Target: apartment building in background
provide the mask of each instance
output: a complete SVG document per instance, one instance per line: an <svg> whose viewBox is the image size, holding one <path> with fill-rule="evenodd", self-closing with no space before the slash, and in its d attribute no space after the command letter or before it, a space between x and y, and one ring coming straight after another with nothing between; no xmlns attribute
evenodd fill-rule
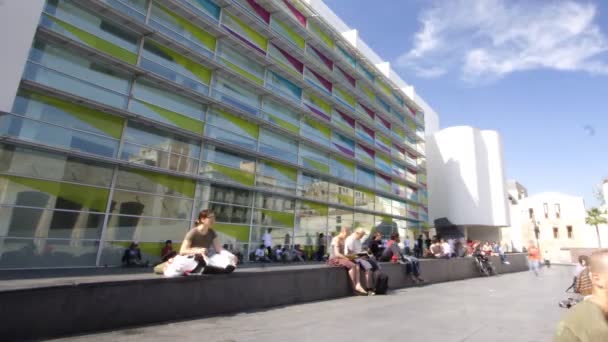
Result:
<svg viewBox="0 0 608 342"><path fill-rule="evenodd" d="M33 0L4 2L0 14L0 41L4 46L0 85L0 268L83 267L120 264L121 253L131 241L139 241L145 259L156 261L163 241L180 242L200 210L208 207L216 211L216 229L223 241L246 256L260 243L262 234L271 227L276 244L300 244L312 250L320 232L329 235L344 225L404 232L428 221L424 132L438 128L438 116L402 79L320 0Z"/></svg>

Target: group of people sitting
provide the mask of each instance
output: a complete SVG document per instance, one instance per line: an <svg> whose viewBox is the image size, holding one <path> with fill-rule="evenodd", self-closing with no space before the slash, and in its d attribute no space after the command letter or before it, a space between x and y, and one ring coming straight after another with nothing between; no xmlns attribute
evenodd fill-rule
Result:
<svg viewBox="0 0 608 342"><path fill-rule="evenodd" d="M347 269L350 281L354 292L359 295L375 295L375 283L376 273L380 269L378 261L391 261L401 263L405 265L407 274L417 283L424 280L420 277L420 272L419 263L417 258L405 255L399 247L399 234L392 234L386 248L381 248L382 234L376 231L368 247L364 250L362 238L367 234L363 228L357 228L353 232L347 227L343 227L339 233L332 239L330 244L328 264L335 267L343 267Z"/></svg>
<svg viewBox="0 0 608 342"><path fill-rule="evenodd" d="M254 252L250 259L256 262L268 263L269 262L302 262L306 260L306 254L299 244L292 246L294 247L277 245L273 248L267 247L262 243Z"/></svg>
<svg viewBox="0 0 608 342"><path fill-rule="evenodd" d="M414 250L416 255L420 255L427 258L447 258L474 256L481 254L485 256L499 256L503 264L510 264L506 257L505 250L498 242L483 242L476 240L469 240L464 243L464 239L447 239L435 237L431 240L426 240L428 247L427 249L418 247L423 245L423 237L421 234L418 239Z"/></svg>

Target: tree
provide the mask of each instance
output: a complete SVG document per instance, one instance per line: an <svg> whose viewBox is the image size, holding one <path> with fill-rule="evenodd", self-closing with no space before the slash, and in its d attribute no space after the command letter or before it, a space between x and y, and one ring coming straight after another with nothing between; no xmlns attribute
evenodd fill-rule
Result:
<svg viewBox="0 0 608 342"><path fill-rule="evenodd" d="M593 208L587 211L587 216L585 220L586 224L590 225L595 226L598 243L599 248L601 248L601 242L599 230L598 225L604 224L608 224L608 220L602 215L606 215L606 211L601 211L601 210L597 208Z"/></svg>

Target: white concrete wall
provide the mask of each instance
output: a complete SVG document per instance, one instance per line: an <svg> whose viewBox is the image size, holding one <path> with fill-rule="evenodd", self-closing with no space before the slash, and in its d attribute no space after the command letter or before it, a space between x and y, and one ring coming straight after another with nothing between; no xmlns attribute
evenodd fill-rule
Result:
<svg viewBox="0 0 608 342"><path fill-rule="evenodd" d="M0 0L0 46L2 46L2 50L0 66L0 111L10 112L12 107L22 74L44 3L44 0Z"/></svg>
<svg viewBox="0 0 608 342"><path fill-rule="evenodd" d="M455 225L501 227L510 225L510 221L502 153L502 148L499 135L492 131L483 131L469 126L460 126L443 129L427 138L428 189L429 193L429 215L431 222L436 219L446 217Z"/></svg>
<svg viewBox="0 0 608 342"><path fill-rule="evenodd" d="M520 223L522 234L526 239L534 239L534 222L538 225L540 230L539 239L541 250L545 253L545 257L555 262L563 262L569 258L569 253L564 253L564 249L573 248L598 248L598 242L595 227L585 224L586 212L583 198L555 192L547 192L531 196L520 201L519 207ZM608 247L608 226L599 226L602 247ZM572 238L568 238L567 229L570 225L573 230ZM559 204L561 217L557 218L555 204ZM529 209L534 209L534 220L529 217ZM558 228L558 238L554 237L552 228ZM547 206L547 217L545 217L545 202Z"/></svg>

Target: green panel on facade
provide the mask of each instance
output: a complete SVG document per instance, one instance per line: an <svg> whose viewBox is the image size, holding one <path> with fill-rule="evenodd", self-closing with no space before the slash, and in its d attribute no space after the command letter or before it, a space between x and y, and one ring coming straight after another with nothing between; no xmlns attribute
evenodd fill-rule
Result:
<svg viewBox="0 0 608 342"><path fill-rule="evenodd" d="M115 116L109 115L100 111L95 110L69 102L63 101L59 99L35 93L31 93L30 97L34 100L42 102L50 106L55 107L80 120L116 139L120 139L124 123L123 119Z"/></svg>
<svg viewBox="0 0 608 342"><path fill-rule="evenodd" d="M328 165L306 157L302 157L306 162L316 170L325 173L329 173L329 167Z"/></svg>
<svg viewBox="0 0 608 342"><path fill-rule="evenodd" d="M330 127L324 125L318 121L309 118L305 118L305 123L317 130L320 133L328 139L329 139L331 135L331 131Z"/></svg>
<svg viewBox="0 0 608 342"><path fill-rule="evenodd" d="M354 204L354 199L352 195L341 194L337 194L337 197L340 203L344 204L348 206L353 206Z"/></svg>
<svg viewBox="0 0 608 342"><path fill-rule="evenodd" d="M335 48L334 47L334 42L332 38L326 33L321 30L319 26L314 23L310 21L308 23L308 27L317 37L321 39L321 40L325 45L331 49Z"/></svg>
<svg viewBox="0 0 608 342"><path fill-rule="evenodd" d="M217 41L216 37L205 31L200 28L187 20L183 18L163 7L159 6L163 11L180 25L200 42L204 44L207 48L214 52L215 52Z"/></svg>
<svg viewBox="0 0 608 342"><path fill-rule="evenodd" d="M101 212L105 212L109 195L109 189L91 187L66 183L27 178L15 176L0 175L0 179L6 179L10 181L51 195L60 198L70 201L82 206L83 209L88 208Z"/></svg>
<svg viewBox="0 0 608 342"><path fill-rule="evenodd" d="M241 20L237 17L226 12L224 12L226 17L235 22L239 27L242 30L247 34L247 38L251 39L255 43L261 48L265 51L268 49L268 39L261 34L251 28Z"/></svg>
<svg viewBox="0 0 608 342"><path fill-rule="evenodd" d="M168 48L158 44L154 44L154 46L173 59L174 62L182 66L186 69L194 74L203 84L209 85L212 75L212 71L198 63L195 62L183 56L179 53Z"/></svg>
<svg viewBox="0 0 608 342"><path fill-rule="evenodd" d="M240 128L247 133L250 137L254 139L258 139L259 135L259 127L255 124L248 121L244 119L231 114L225 111L217 109L213 110L223 118L229 121L236 126Z"/></svg>
<svg viewBox="0 0 608 342"><path fill-rule="evenodd" d="M271 120L270 121L280 126L281 127L290 131L297 134L299 131L299 127L293 124L274 115L266 113Z"/></svg>
<svg viewBox="0 0 608 342"><path fill-rule="evenodd" d="M244 77L260 85L263 85L264 83L263 79L261 79L253 74L249 72L235 64L229 61L225 58L221 58L222 62L231 69L235 72Z"/></svg>
<svg viewBox="0 0 608 342"><path fill-rule="evenodd" d="M207 164L207 166L220 173L241 184L249 186L254 186L255 179L253 174L240 170L238 170L224 166L216 164Z"/></svg>
<svg viewBox="0 0 608 342"><path fill-rule="evenodd" d="M240 242L249 242L249 230L250 230L248 226L237 225L221 223L216 223L213 225L213 229L220 233L227 235L235 239Z"/></svg>
<svg viewBox="0 0 608 342"><path fill-rule="evenodd" d="M327 216L329 211L329 209L328 205L312 202L306 201L302 201L302 205L307 207L308 208L315 210L317 215L323 216Z"/></svg>
<svg viewBox="0 0 608 342"><path fill-rule="evenodd" d="M263 163L279 172L294 182L297 180L297 170L288 166L286 166L273 162L267 161L263 161Z"/></svg>
<svg viewBox="0 0 608 342"><path fill-rule="evenodd" d="M273 211L264 209L261 210L261 212L269 217L270 217L273 222L280 223L281 226L288 227L292 228L294 225L294 217L295 217L294 213L290 213Z"/></svg>
<svg viewBox="0 0 608 342"><path fill-rule="evenodd" d="M334 159L342 165L347 168L352 172L356 171L355 170L355 163L339 157L335 157Z"/></svg>
<svg viewBox="0 0 608 342"><path fill-rule="evenodd" d="M194 198L196 184L192 179L181 178L169 175L139 170L129 170L129 172L142 176L154 183L159 184L176 192L180 193L186 197L190 198Z"/></svg>
<svg viewBox="0 0 608 342"><path fill-rule="evenodd" d="M47 17L88 45L112 56L131 64L136 64L137 60L137 54L89 33L74 26L68 23L48 15Z"/></svg>
<svg viewBox="0 0 608 342"><path fill-rule="evenodd" d="M166 109L140 100L138 102L142 103L142 104L159 115L173 123L176 126L186 130L193 131L191 132L202 134L204 126L203 122L193 119L189 117Z"/></svg>
<svg viewBox="0 0 608 342"><path fill-rule="evenodd" d="M282 35L301 49L304 49L305 45L305 39L299 35L299 34L284 23L283 22L272 17L272 26Z"/></svg>

